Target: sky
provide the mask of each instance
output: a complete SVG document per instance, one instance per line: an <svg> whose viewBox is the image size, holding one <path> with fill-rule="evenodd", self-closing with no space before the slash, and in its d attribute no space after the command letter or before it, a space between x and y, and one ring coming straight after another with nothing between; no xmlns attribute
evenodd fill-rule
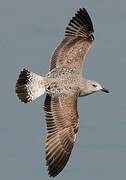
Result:
<svg viewBox="0 0 126 180"><path fill-rule="evenodd" d="M59 0L35 0L0 0L0 110L0 179L5 180L9 179L12 180L49 180L46 169L44 147L45 147L46 127L44 116L43 107L44 97L41 97L35 101L26 105L19 101L15 94L15 84L21 69L25 67L41 75L45 75L48 71L49 60L55 47L63 37L65 28L71 18L80 7L85 7L88 11L93 21L95 32L95 40L91 49L87 57L84 69L84 74L85 78L94 80L99 82L111 91L109 94L101 93L97 93L90 96L78 99L78 109L80 116L80 127L76 142L70 159L66 167L55 179L62 180L66 179L73 180L79 179L94 180L111 180L126 179L126 101L125 97L126 87L125 79L126 75L126 33L126 4L125 0L66 0L63 1Z"/></svg>

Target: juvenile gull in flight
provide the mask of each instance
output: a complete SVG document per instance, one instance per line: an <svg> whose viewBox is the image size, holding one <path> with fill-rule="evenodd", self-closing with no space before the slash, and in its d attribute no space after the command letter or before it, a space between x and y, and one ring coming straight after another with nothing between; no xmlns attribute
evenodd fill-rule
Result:
<svg viewBox="0 0 126 180"><path fill-rule="evenodd" d="M45 93L46 95L44 106L45 115L47 127L47 137L45 150L46 154L46 164L48 168L48 172L49 176L55 177L62 171L66 164L69 159L75 141L76 133L78 132L79 124L79 117L77 109L77 98L83 96L89 95L98 91L103 91L107 93L110 92L104 88L97 82L85 79L82 76L82 70L86 55L91 46L94 39L94 31L92 22L90 17L85 8L81 9L81 7L70 21L66 29L64 38L55 50L52 56L48 74L45 76L40 76L36 74L25 69L21 71L18 79L16 85L16 93L19 98L22 102L27 103L34 100Z"/></svg>

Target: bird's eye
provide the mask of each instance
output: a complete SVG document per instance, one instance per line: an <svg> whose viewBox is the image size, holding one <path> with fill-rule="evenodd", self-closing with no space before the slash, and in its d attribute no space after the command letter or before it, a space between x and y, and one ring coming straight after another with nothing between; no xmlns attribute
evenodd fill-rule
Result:
<svg viewBox="0 0 126 180"><path fill-rule="evenodd" d="M97 87L97 85L96 84L92 84L93 87Z"/></svg>

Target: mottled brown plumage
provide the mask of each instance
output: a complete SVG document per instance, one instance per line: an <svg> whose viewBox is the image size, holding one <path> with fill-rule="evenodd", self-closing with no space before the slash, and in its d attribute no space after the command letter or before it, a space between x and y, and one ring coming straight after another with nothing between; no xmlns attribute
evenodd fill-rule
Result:
<svg viewBox="0 0 126 180"><path fill-rule="evenodd" d="M83 66L84 58L86 55L91 46L92 42L90 39L88 39L84 40L83 37L65 37L61 43L56 49L52 57L50 68L50 70L51 70L57 67L67 67L78 70L80 73L81 71Z"/></svg>

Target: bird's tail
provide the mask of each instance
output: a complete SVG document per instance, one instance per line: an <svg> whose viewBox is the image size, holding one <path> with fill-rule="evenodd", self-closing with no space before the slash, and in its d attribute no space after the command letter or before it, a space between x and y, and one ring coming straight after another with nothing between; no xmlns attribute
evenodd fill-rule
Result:
<svg viewBox="0 0 126 180"><path fill-rule="evenodd" d="M34 100L40 96L44 94L45 90L45 88L44 77L38 75L25 69L23 69L20 73L19 77L16 84L16 93L18 97L22 102L27 103Z"/></svg>

